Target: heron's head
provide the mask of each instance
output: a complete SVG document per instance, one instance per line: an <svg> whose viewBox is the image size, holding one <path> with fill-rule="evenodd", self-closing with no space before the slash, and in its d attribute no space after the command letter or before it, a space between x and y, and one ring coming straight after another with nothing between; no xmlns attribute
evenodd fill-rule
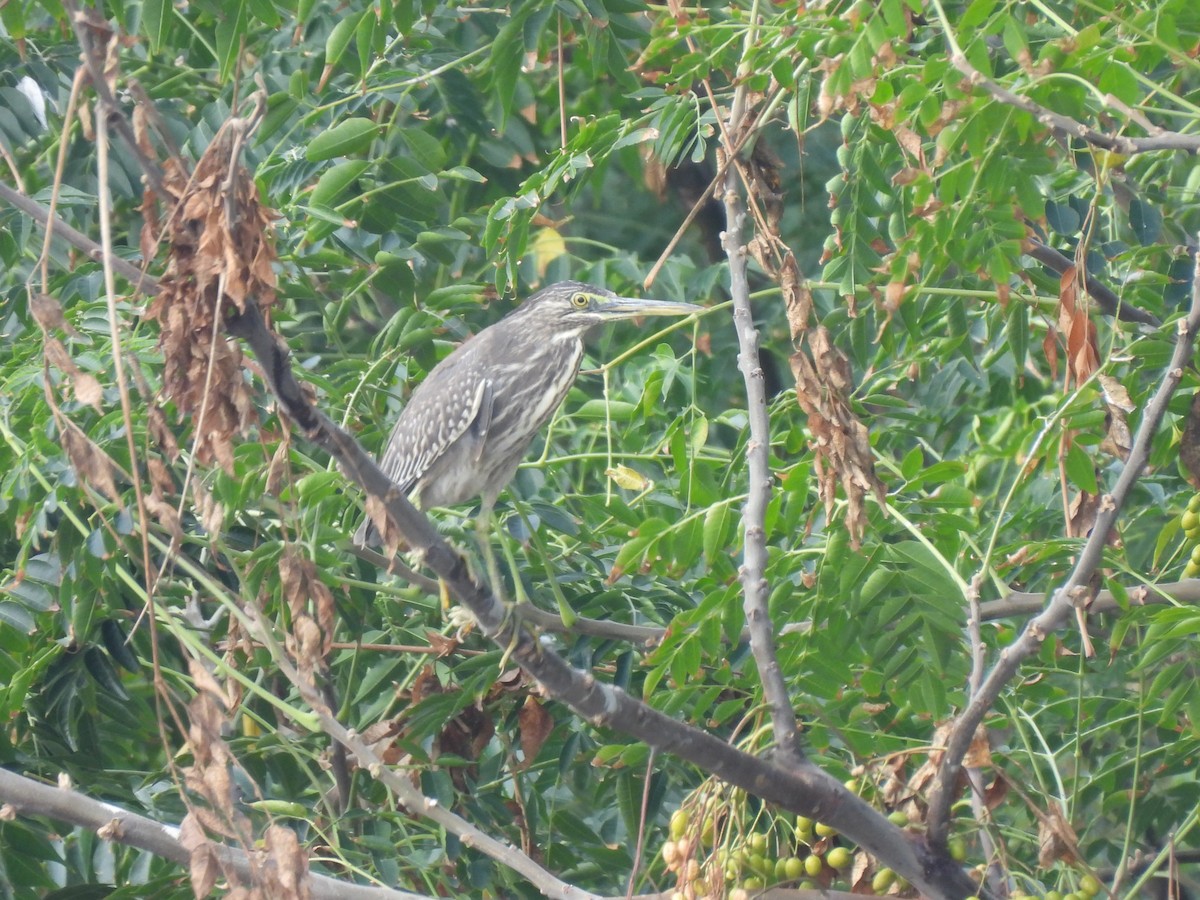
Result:
<svg viewBox="0 0 1200 900"><path fill-rule="evenodd" d="M591 327L612 321L643 316L682 316L701 311L702 307L690 303L622 297L604 288L576 281L564 281L547 286L534 294L520 307L520 312L546 331L548 338L560 334L581 334Z"/></svg>

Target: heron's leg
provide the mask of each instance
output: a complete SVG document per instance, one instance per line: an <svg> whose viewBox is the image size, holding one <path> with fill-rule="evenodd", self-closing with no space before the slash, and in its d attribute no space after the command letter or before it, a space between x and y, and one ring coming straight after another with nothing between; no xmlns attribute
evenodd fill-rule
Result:
<svg viewBox="0 0 1200 900"><path fill-rule="evenodd" d="M506 603L504 588L494 552L491 545L492 531L492 505L484 503L476 520L477 538L480 549L485 561L487 576L492 592L502 603Z"/></svg>

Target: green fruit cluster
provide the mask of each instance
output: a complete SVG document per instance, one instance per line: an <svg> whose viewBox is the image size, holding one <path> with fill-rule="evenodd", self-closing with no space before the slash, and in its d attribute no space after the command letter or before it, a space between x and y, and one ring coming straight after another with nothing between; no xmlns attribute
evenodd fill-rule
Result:
<svg viewBox="0 0 1200 900"><path fill-rule="evenodd" d="M1200 577L1200 493L1191 496L1186 511L1182 514L1180 524L1185 536L1193 545L1189 559L1183 571L1183 577L1188 578Z"/></svg>
<svg viewBox="0 0 1200 900"><path fill-rule="evenodd" d="M667 841L661 847L661 858L667 870L678 878L670 900L715 900L720 897L738 900L770 887L791 887L811 890L828 889L839 883L864 893L909 895L910 884L860 851L855 852L832 826L800 815L791 820L757 811L749 823L744 794L725 795L718 793L694 795L670 816ZM967 841L957 834L949 839L949 855L960 864L968 857ZM905 812L897 810L887 815L890 822L899 828L922 826L913 823Z"/></svg>

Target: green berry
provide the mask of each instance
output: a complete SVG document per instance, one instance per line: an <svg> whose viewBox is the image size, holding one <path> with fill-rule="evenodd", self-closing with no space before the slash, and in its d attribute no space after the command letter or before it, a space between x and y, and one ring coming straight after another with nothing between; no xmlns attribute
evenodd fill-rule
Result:
<svg viewBox="0 0 1200 900"><path fill-rule="evenodd" d="M962 862L966 860L967 856L967 848L966 841L960 836L952 836L948 842L948 850L952 859L958 862Z"/></svg>
<svg viewBox="0 0 1200 900"><path fill-rule="evenodd" d="M907 814L899 809L890 813L887 817L892 824L902 828L906 826L909 822L909 818Z"/></svg>
<svg viewBox="0 0 1200 900"><path fill-rule="evenodd" d="M806 857L803 863L804 869L807 874L812 877L816 877L820 875L823 870L823 862L820 856L813 854Z"/></svg>
<svg viewBox="0 0 1200 900"><path fill-rule="evenodd" d="M1196 493L1190 498L1186 510L1200 514L1200 493Z"/></svg>
<svg viewBox="0 0 1200 900"><path fill-rule="evenodd" d="M826 857L826 861L833 869L842 870L848 867L852 860L852 856L849 850L844 847L836 847L828 851Z"/></svg>
<svg viewBox="0 0 1200 900"><path fill-rule="evenodd" d="M787 880L794 881L802 877L805 872L804 862L797 857L793 856L783 860L784 866L784 873Z"/></svg>
<svg viewBox="0 0 1200 900"><path fill-rule="evenodd" d="M888 890L896 880L896 873L892 870L888 868L880 868L873 877L871 885L874 893L881 894Z"/></svg>
<svg viewBox="0 0 1200 900"><path fill-rule="evenodd" d="M676 809L670 817L669 832L672 839L677 840L685 835L690 821L689 813L683 809Z"/></svg>
<svg viewBox="0 0 1200 900"><path fill-rule="evenodd" d="M814 831L817 836L824 837L829 837L836 836L837 832L833 827L824 823L817 823L814 827Z"/></svg>
<svg viewBox="0 0 1200 900"><path fill-rule="evenodd" d="M1102 884L1093 874L1089 873L1080 878L1079 891L1088 897L1095 897L1101 890Z"/></svg>
<svg viewBox="0 0 1200 900"><path fill-rule="evenodd" d="M760 833L751 833L746 840L747 845L752 854L765 854L768 844L767 835Z"/></svg>

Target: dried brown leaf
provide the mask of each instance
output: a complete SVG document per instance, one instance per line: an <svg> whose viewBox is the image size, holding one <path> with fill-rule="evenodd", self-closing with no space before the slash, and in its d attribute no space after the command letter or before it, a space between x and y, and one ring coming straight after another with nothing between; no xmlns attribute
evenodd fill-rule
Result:
<svg viewBox="0 0 1200 900"><path fill-rule="evenodd" d="M120 496L115 481L116 468L112 461L102 449L88 438L73 422L66 420L61 433L64 448L79 479L105 495L114 502L120 502Z"/></svg>
<svg viewBox="0 0 1200 900"><path fill-rule="evenodd" d="M532 695L527 697L518 715L518 722L523 758L522 768L528 768L535 760L553 728L553 719L538 699Z"/></svg>
<svg viewBox="0 0 1200 900"><path fill-rule="evenodd" d="M1050 868L1057 862L1061 860L1072 866L1077 864L1080 860L1078 853L1078 838L1057 801L1050 801L1050 805L1044 814L1035 810L1039 820L1039 866L1044 869Z"/></svg>

